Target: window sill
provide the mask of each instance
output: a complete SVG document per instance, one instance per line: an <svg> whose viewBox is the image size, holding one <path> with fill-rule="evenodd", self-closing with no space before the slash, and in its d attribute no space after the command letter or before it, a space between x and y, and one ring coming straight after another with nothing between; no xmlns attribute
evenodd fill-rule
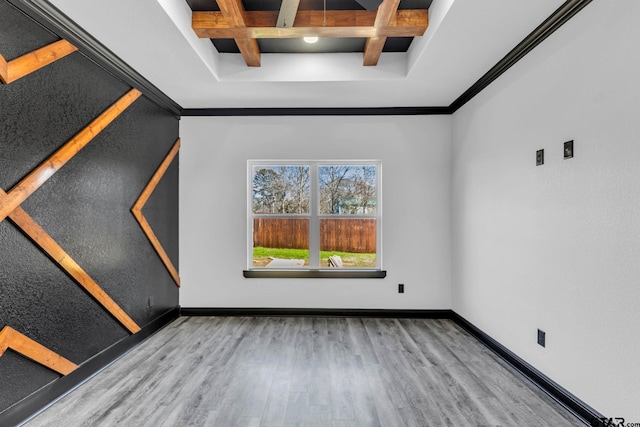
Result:
<svg viewBox="0 0 640 427"><path fill-rule="evenodd" d="M296 278L300 279L309 278L324 278L333 279L358 278L356 279L365 278L369 279L378 278L386 278L386 270L349 270L345 269L337 270L285 270L263 269L256 269L254 270L244 270L242 275L246 278Z"/></svg>

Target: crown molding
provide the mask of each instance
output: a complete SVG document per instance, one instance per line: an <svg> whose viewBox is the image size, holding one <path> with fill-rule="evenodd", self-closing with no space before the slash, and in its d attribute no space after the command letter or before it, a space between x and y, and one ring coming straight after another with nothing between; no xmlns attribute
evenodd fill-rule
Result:
<svg viewBox="0 0 640 427"><path fill-rule="evenodd" d="M446 115L451 114L449 107L387 107L357 108L199 108L183 109L182 117L195 116L305 116L360 116L364 115L369 116L386 115Z"/></svg>
<svg viewBox="0 0 640 427"><path fill-rule="evenodd" d="M510 68L579 12L581 10L593 0L568 0L506 55L449 106L449 110L454 113L477 95Z"/></svg>

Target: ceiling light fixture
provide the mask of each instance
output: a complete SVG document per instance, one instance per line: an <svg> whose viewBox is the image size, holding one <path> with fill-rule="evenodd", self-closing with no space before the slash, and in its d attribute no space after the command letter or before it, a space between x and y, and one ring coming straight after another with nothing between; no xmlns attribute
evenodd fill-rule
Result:
<svg viewBox="0 0 640 427"><path fill-rule="evenodd" d="M318 37L316 36L306 36L302 39L307 43L312 44L317 42L318 41Z"/></svg>

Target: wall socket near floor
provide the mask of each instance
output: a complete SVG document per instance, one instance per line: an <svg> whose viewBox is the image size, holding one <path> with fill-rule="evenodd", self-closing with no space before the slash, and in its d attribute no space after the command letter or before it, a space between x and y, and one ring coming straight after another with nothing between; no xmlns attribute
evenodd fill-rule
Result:
<svg viewBox="0 0 640 427"><path fill-rule="evenodd" d="M404 293L404 284L398 284L398 293Z"/></svg>
<svg viewBox="0 0 640 427"><path fill-rule="evenodd" d="M537 342L540 346L545 347L546 347L546 333L543 331L539 329L538 328L537 335Z"/></svg>

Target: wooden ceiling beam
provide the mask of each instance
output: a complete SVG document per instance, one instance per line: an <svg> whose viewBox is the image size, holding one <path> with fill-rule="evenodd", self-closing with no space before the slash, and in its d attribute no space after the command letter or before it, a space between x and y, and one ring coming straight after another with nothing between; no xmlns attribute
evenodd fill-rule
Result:
<svg viewBox="0 0 640 427"><path fill-rule="evenodd" d="M279 11L245 11L241 0L217 0L221 11L192 12L192 28L200 38L233 38L248 66L260 66L260 52L256 39L263 38L301 38L307 36L314 36L326 38L367 38L363 59L363 65L368 66L376 65L382 52L387 37L409 37L422 36L428 27L428 9L396 10L400 0L385 0L375 13L364 10L327 10L297 10L293 27L281 28L277 26Z"/></svg>
<svg viewBox="0 0 640 427"><path fill-rule="evenodd" d="M242 27L246 26L246 21L245 16L246 12L243 5L241 0L216 0L221 12L231 27Z"/></svg>
<svg viewBox="0 0 640 427"><path fill-rule="evenodd" d="M373 37L377 36L398 37L410 37L423 35L428 25L428 10L398 10L388 25L383 27L375 27L376 13L363 10L343 11L327 11L327 25L323 26L323 11L297 11L294 28L277 28L276 23L278 15L278 11L253 11L245 12L246 27L234 27L228 22L221 12L193 12L192 21L192 26L197 35L202 38L231 38L242 37L265 38L288 38L303 37L307 35L316 35L320 37Z"/></svg>
<svg viewBox="0 0 640 427"><path fill-rule="evenodd" d="M288 28L266 27L245 27L247 28L215 29L211 29L207 30L207 35L203 38L253 38L257 39L272 38L299 38L307 36L314 36L326 38L367 38L380 36L391 37L411 37L424 35L425 27L388 27L380 29L373 27L298 27Z"/></svg>
<svg viewBox="0 0 640 427"><path fill-rule="evenodd" d="M241 0L217 0L217 3L227 23L233 28L242 28L246 27L246 12ZM235 39L237 45L245 61L248 66L259 67L261 64L260 51L256 39L241 37Z"/></svg>
<svg viewBox="0 0 640 427"><path fill-rule="evenodd" d="M367 39L363 56L363 66L375 66L378 62L387 38L386 36L376 36ZM393 19L396 15L400 0L384 0L382 4L378 7L374 26L379 29L389 26Z"/></svg>
<svg viewBox="0 0 640 427"><path fill-rule="evenodd" d="M392 37L411 37L423 35L429 24L429 11L425 9L398 10L389 24L384 27L375 27L376 13L363 10L327 10L327 25L323 26L323 12L319 10L299 10L293 28L279 28L283 31L269 31L275 27L278 17L278 11L267 11L245 12L245 20L246 26L236 27L229 23L221 12L193 12L191 26L199 38L235 38L235 34L243 34L254 35L267 34L265 38L290 37L288 33L304 28L308 29L299 31L324 30L328 35L322 37L370 37L374 28L377 34ZM357 35L341 35L350 31ZM366 34L362 36L357 34Z"/></svg>

